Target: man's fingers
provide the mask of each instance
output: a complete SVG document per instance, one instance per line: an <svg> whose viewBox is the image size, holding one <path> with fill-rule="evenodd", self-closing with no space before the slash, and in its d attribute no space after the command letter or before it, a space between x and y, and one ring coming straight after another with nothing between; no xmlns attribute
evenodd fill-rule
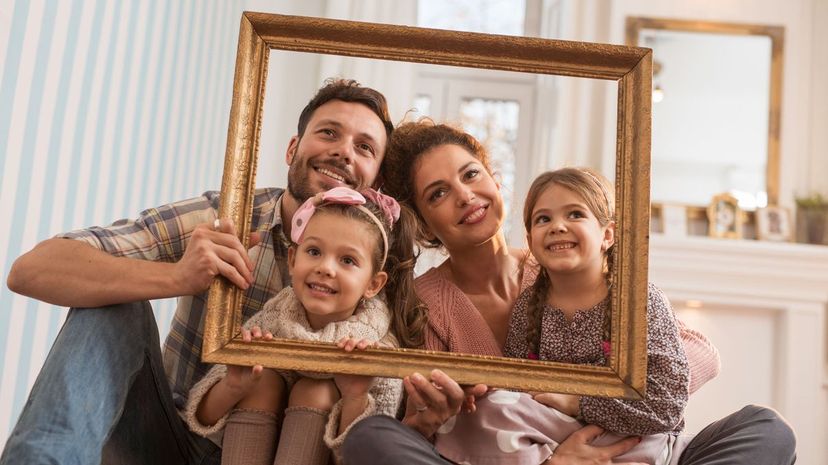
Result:
<svg viewBox="0 0 828 465"><path fill-rule="evenodd" d="M220 245L215 245L214 250L217 257L222 261L234 267L245 280L248 284L252 282L253 278L252 273L247 264L250 261L246 254L240 254L238 248L232 247L228 247Z"/></svg>
<svg viewBox="0 0 828 465"><path fill-rule="evenodd" d="M226 218L221 218L218 232L232 236L229 240L234 243L232 247L235 248L240 249L240 253L244 260L246 265L251 272L254 268L253 263L249 258L244 247L238 239L238 234L235 226L233 222ZM248 237L248 248L251 248L257 245L261 242L261 234L258 232L251 232ZM221 239L227 240L227 236L225 236ZM229 246L225 242L224 246ZM234 247L237 243L238 247Z"/></svg>
<svg viewBox="0 0 828 465"><path fill-rule="evenodd" d="M615 457L625 453L637 445L641 442L641 437L634 436L619 441L613 444L606 446L600 448L610 457Z"/></svg>
<svg viewBox="0 0 828 465"><path fill-rule="evenodd" d="M572 433L571 437L576 438L579 443L589 444L604 432L604 429L599 426L590 424Z"/></svg>
<svg viewBox="0 0 828 465"><path fill-rule="evenodd" d="M262 238L261 233L257 232L253 232L249 234L248 244L248 248L251 248L257 246L261 242Z"/></svg>
<svg viewBox="0 0 828 465"><path fill-rule="evenodd" d="M251 271L254 269L253 264L248 255L247 251L235 234L235 228L231 227L226 227L222 226L223 230L210 232L208 236L209 240L218 245L234 250L242 260L247 268ZM222 219L222 225L225 221L229 223L229 220ZM234 231L231 233L226 231L230 230Z"/></svg>
<svg viewBox="0 0 828 465"><path fill-rule="evenodd" d="M219 260L218 267L218 272L223 276L232 282L233 284L242 289L247 289L249 285L246 279L240 274L236 268L229 264L225 262Z"/></svg>

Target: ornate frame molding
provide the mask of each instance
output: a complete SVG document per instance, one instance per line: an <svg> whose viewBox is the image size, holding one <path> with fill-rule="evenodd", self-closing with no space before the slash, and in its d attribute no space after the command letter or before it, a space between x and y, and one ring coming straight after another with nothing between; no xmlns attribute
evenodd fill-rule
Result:
<svg viewBox="0 0 828 465"><path fill-rule="evenodd" d="M618 83L616 189L618 254L615 275L611 360L609 366L599 367L407 349L375 349L347 354L330 344L285 340L245 343L240 338L242 292L223 278L218 278L210 288L204 331L202 359L206 362L245 365L261 364L275 368L402 377L417 371L425 373L437 367L461 383L484 383L497 387L631 398L640 398L645 391L647 359L646 349L651 115L651 49L625 46L459 32L368 23L246 12L241 19L233 96L222 185L220 215L233 220L243 241L248 238L269 50L274 49L535 73L613 80Z"/></svg>

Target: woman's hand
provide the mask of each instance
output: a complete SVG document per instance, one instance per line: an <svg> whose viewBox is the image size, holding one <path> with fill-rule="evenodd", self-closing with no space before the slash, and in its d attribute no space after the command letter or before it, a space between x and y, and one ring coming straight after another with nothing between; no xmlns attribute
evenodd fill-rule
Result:
<svg viewBox="0 0 828 465"><path fill-rule="evenodd" d="M225 377L228 388L244 396L254 387L261 378L263 369L263 365L256 365L252 367L231 365L227 365L227 373ZM244 342L251 342L254 340L272 340L273 336L271 332L267 331L262 331L260 327L255 326L250 330L242 328L241 334Z"/></svg>
<svg viewBox="0 0 828 465"><path fill-rule="evenodd" d="M334 380L343 399L360 399L365 397L375 381L375 377L362 375L342 374L334 374ZM378 347L378 343L374 341L370 341L366 339L357 339L349 336L343 338L337 342L337 346L347 352L351 352L355 350L364 350Z"/></svg>
<svg viewBox="0 0 828 465"><path fill-rule="evenodd" d="M577 417L580 412L580 402L581 396L567 394L553 393L548 393L532 392L533 399L542 404L557 410L572 417Z"/></svg>
<svg viewBox="0 0 828 465"><path fill-rule="evenodd" d="M419 373L403 378L403 384L408 396L405 415L402 422L420 433L428 439L450 418L460 412L462 406L470 411L474 411L474 399L486 393L488 388L483 384L463 388L441 370L433 370L430 374L430 380Z"/></svg>
<svg viewBox="0 0 828 465"><path fill-rule="evenodd" d="M590 444L604 431L601 427L594 425L587 425L569 436L565 441L558 446L552 456L541 465L611 465L613 458L625 453L641 442L641 437L632 437L621 440L611 445L598 447ZM632 462L625 465L637 465Z"/></svg>

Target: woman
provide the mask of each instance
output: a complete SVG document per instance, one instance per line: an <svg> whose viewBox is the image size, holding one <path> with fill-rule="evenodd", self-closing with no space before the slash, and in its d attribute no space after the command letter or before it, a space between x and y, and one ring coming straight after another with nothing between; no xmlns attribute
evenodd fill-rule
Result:
<svg viewBox="0 0 828 465"><path fill-rule="evenodd" d="M420 221L419 241L422 245L445 248L449 257L444 263L419 277L415 282L418 295L428 307L429 323L424 344L426 349L501 356L511 311L519 292L534 281L536 265L526 250L508 247L502 229L504 207L499 185L493 178L486 151L472 136L449 126L424 121L404 124L396 129L389 142L382 170L385 192L415 211ZM458 412L463 404L473 410L473 396L483 395L487 387L481 385L462 389L444 373L434 370L429 379L417 373L404 379L408 400L402 423L387 418L378 418L355 425L344 451L347 463L450 463L439 456L428 441L442 424ZM789 428L773 411L756 407L747 408L708 427L691 442L680 463L719 463L712 460L726 452L723 463L789 463L793 453L793 438ZM600 428L590 426L574 434L558 448L547 464L605 463L637 444L635 437L605 448L593 448L588 443L600 433ZM691 366L691 392L718 373L718 354L702 335L685 329L682 336Z"/></svg>

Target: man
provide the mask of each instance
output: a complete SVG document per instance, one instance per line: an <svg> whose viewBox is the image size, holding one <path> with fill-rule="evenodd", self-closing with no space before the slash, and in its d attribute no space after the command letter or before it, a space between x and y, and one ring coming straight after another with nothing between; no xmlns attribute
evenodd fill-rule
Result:
<svg viewBox="0 0 828 465"><path fill-rule="evenodd" d="M222 275L244 290L243 315L248 318L289 282L286 262L290 220L302 202L318 192L344 185L355 188L373 186L393 127L383 94L352 81L332 80L319 90L300 115L297 134L291 138L285 155L289 168L287 189L257 189L254 201L250 252L244 249L231 222L217 219L219 193L207 192L200 197L144 211L138 219L67 233L42 242L15 262L7 280L10 290L54 304L73 307L38 377L28 401L0 459L3 464L120 462L129 457L128 463L218 463L220 455L215 444L188 431L175 411L184 407L189 389L210 368L199 361L206 292L214 277ZM155 321L147 299L181 297L162 356Z"/></svg>

